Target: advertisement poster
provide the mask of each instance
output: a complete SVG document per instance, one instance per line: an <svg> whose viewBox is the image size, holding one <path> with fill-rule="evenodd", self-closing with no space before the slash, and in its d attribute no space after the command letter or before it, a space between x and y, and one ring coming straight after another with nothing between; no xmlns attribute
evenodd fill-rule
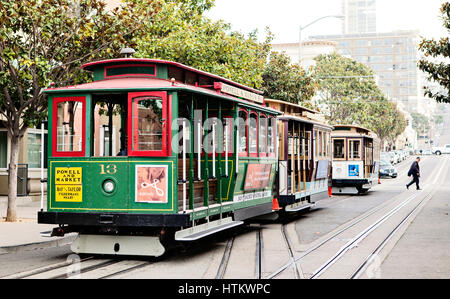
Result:
<svg viewBox="0 0 450 299"><path fill-rule="evenodd" d="M136 167L136 197L135 201L138 203L168 203L168 166L146 165L140 165Z"/></svg>
<svg viewBox="0 0 450 299"><path fill-rule="evenodd" d="M82 202L82 167L62 168L57 167L55 170L55 202Z"/></svg>
<svg viewBox="0 0 450 299"><path fill-rule="evenodd" d="M349 165L349 176L352 177L359 177L359 173L360 173L359 169L359 165Z"/></svg>
<svg viewBox="0 0 450 299"><path fill-rule="evenodd" d="M249 164L247 169L247 173L244 188L245 191L250 190L260 189L264 189L268 187L269 183L272 166L271 164Z"/></svg>

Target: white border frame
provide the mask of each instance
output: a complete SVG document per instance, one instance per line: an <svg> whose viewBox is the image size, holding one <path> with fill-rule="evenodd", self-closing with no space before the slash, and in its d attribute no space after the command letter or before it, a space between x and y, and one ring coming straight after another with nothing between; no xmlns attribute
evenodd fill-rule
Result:
<svg viewBox="0 0 450 299"><path fill-rule="evenodd" d="M168 187L169 175L169 166L167 165L136 165L135 168L135 197L134 202L137 203L157 204L164 204L164 205L168 204L168 199L169 191ZM166 187L166 196L165 194L166 199L165 202L144 201L138 201L137 199L138 193L137 186L137 182L138 174L137 176L138 168L145 168L143 167L148 168L152 167L153 168L165 168L166 174L167 175L166 184L165 189Z"/></svg>

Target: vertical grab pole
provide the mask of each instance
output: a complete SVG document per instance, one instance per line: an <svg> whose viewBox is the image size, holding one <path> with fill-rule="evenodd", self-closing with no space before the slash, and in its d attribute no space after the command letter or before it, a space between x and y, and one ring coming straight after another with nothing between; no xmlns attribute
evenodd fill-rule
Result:
<svg viewBox="0 0 450 299"><path fill-rule="evenodd" d="M198 181L201 181L201 154L202 150L201 145L202 136L201 131L201 121L199 121L197 126L198 138Z"/></svg>
<svg viewBox="0 0 450 299"><path fill-rule="evenodd" d="M186 168L186 129L185 120L183 120L183 144L182 148L183 152L183 193L183 209L185 213L186 211Z"/></svg>
<svg viewBox="0 0 450 299"><path fill-rule="evenodd" d="M217 164L218 170L217 181L218 197L218 201L220 205L220 220L222 220L223 203L222 200L222 183L223 169L221 164L222 160L223 146L224 146L223 137L223 127L222 127L218 135L218 146L217 144L218 152L218 166ZM223 126L222 111L222 103L220 100L219 103L218 119L220 122L221 126L222 126Z"/></svg>
<svg viewBox="0 0 450 299"><path fill-rule="evenodd" d="M228 119L226 119L225 126L225 176L228 178L228 144L228 135L229 137L228 129L229 131L228 123Z"/></svg>
<svg viewBox="0 0 450 299"><path fill-rule="evenodd" d="M294 141L294 126L292 131L291 138L291 142L292 146L291 147L291 190L293 196L295 193L295 161Z"/></svg>
<svg viewBox="0 0 450 299"><path fill-rule="evenodd" d="M44 122L42 122L41 127L41 211L43 211L44 207L44 143L45 139L44 132Z"/></svg>
<svg viewBox="0 0 450 299"><path fill-rule="evenodd" d="M303 131L303 136L302 140L303 150L303 186L304 190L306 190L306 147L305 149L306 145L305 139L306 137L306 129L304 124ZM309 139L308 142L309 144ZM310 151L310 148L309 149Z"/></svg>
<svg viewBox="0 0 450 299"><path fill-rule="evenodd" d="M190 119L188 123L189 133L189 142L190 140L189 147L189 191L189 209L193 211L193 215L195 211L194 188L194 136L195 132L194 127L194 96L192 96L191 99L190 115Z"/></svg>
<svg viewBox="0 0 450 299"><path fill-rule="evenodd" d="M240 132L239 127L240 129L239 125L240 127L239 113L238 116L236 120L236 128L237 126L236 135L236 146L235 161L236 159L235 172L237 176L239 168L239 163L240 145Z"/></svg>
<svg viewBox="0 0 450 299"><path fill-rule="evenodd" d="M213 141L212 157L213 159L212 172L213 178L216 178L216 160L215 156L216 150L216 143L215 145L216 137L215 130L216 120L214 120L213 123L212 127Z"/></svg>
<svg viewBox="0 0 450 299"><path fill-rule="evenodd" d="M302 188L301 184L302 182L301 169L301 130L301 125L299 122L298 127L298 138L296 144L298 145L297 152L297 158L298 176L298 188L300 192L302 192Z"/></svg>

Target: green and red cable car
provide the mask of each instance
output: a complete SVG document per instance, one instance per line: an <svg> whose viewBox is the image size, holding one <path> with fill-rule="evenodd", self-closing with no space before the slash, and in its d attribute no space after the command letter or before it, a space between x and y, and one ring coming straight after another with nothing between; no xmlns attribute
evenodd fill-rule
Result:
<svg viewBox="0 0 450 299"><path fill-rule="evenodd" d="M173 241L192 241L242 224L247 220L271 214L275 211L295 212L312 206L317 201L328 197L331 174L331 128L316 112L297 105L263 98L262 92L215 75L174 62L149 59L124 58L101 61L85 64L82 69L93 73L94 82L73 86L46 89L49 99L49 144L47 194L47 209L38 213L38 222L59 225L50 235L57 236L76 231L78 235L71 249L77 253L161 256Z"/></svg>

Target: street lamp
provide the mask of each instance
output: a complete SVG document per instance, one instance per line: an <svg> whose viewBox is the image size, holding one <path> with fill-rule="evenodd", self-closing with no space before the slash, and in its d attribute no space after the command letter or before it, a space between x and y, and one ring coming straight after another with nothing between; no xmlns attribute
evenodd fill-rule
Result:
<svg viewBox="0 0 450 299"><path fill-rule="evenodd" d="M301 67L302 63L302 30L303 30L308 27L321 20L327 18L333 18L344 19L344 16L342 15L329 15L317 19L310 23L305 26L300 26L299 35L299 64Z"/></svg>

